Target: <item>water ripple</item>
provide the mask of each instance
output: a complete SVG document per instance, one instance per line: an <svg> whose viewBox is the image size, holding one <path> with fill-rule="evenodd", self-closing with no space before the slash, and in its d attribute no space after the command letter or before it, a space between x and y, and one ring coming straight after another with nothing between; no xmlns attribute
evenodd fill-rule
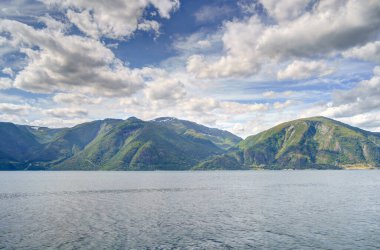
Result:
<svg viewBox="0 0 380 250"><path fill-rule="evenodd" d="M111 190L107 189L101 190L89 190L69 191L47 192L25 193L21 192L13 193L0 193L0 200L11 199L31 197L38 197L42 196L59 195L57 196L63 195L67 196L68 195L80 195L103 194L112 194L135 193L139 193L158 192L162 193L169 192L180 192L199 191L218 190L215 188L211 188L201 187L199 188L153 188L131 189L117 189Z"/></svg>

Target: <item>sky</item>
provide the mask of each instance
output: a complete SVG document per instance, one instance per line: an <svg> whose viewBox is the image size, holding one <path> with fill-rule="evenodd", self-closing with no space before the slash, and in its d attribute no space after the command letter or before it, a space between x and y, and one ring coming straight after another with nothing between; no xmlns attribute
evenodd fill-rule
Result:
<svg viewBox="0 0 380 250"><path fill-rule="evenodd" d="M194 121L209 126L227 130L243 137L260 132L282 122L312 116L326 116L367 130L380 132L380 0L283 0L111 0L1 0L0 5L0 121L37 126L65 127L96 119L137 117L144 120L167 116Z"/></svg>

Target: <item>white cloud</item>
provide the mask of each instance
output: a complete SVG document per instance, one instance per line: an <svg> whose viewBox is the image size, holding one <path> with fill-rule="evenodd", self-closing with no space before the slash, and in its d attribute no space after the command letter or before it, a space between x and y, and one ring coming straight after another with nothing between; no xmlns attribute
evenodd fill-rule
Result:
<svg viewBox="0 0 380 250"><path fill-rule="evenodd" d="M177 36L172 45L173 48L182 54L192 53L190 54L192 54L196 52L202 52L214 49L220 44L221 34L217 32L215 33L211 33L197 32L187 36Z"/></svg>
<svg viewBox="0 0 380 250"><path fill-rule="evenodd" d="M380 66L376 66L373 70L374 77L375 76L380 76Z"/></svg>
<svg viewBox="0 0 380 250"><path fill-rule="evenodd" d="M294 101L290 100L286 100L285 102L275 102L273 105L274 108L277 109L284 109L294 104Z"/></svg>
<svg viewBox="0 0 380 250"><path fill-rule="evenodd" d="M223 113L227 114L236 115L256 112L260 112L268 110L268 104L263 103L243 104L235 102L232 102L224 101L220 103Z"/></svg>
<svg viewBox="0 0 380 250"><path fill-rule="evenodd" d="M380 80L379 67L374 68L374 74L372 78L368 80L361 81L357 86L352 89L343 91L336 91L333 95L333 101L329 103L327 109L323 113L326 115L334 117L350 117L370 112L374 110L379 110L380 104Z"/></svg>
<svg viewBox="0 0 380 250"><path fill-rule="evenodd" d="M50 7L55 7L66 12L67 18L83 32L89 36L96 38L103 36L110 38L119 39L130 36L138 29L146 30L151 29L156 32L158 29L158 23L156 22L147 20L143 17L144 11L148 6L152 6L158 10L158 14L163 18L169 18L171 13L179 8L179 0L127 0L129 1L119 0L110 1L94 0L90 1L84 0L41 0Z"/></svg>
<svg viewBox="0 0 380 250"><path fill-rule="evenodd" d="M377 42L371 42L363 46L356 47L349 50L343 53L344 56L347 57L351 58L355 58L366 61L372 61L376 63L380 63L380 41L375 41Z"/></svg>
<svg viewBox="0 0 380 250"><path fill-rule="evenodd" d="M34 95L22 96L15 100L0 93L1 101L10 103L0 105L0 116L2 120L57 127L74 125L85 121L109 117L125 118L129 116L150 119L160 116L173 116L223 128L242 135L250 135L271 127L280 122L295 119L301 116L325 115L362 126L378 129L379 111L378 77L380 68L375 69L373 78L360 83L352 90L336 92L330 104L325 104L330 96L330 91L314 90L297 83L292 85L293 93L286 82L277 83L275 79L304 79L323 76L331 72L332 61L345 64L341 56L368 61L378 62L380 5L378 1L339 0L317 1L309 5L304 0L284 1L262 0L269 17L258 13L258 1L246 1L253 4L242 18L224 22L222 26L214 32L201 29L187 36L167 33L175 41L171 44L176 54L159 65L164 68L132 68L125 62L117 58L111 49L121 45L119 49L124 49L126 39L132 39L137 30L160 33L161 18L168 18L179 6L179 1L139 0L124 1L44 0L50 6L64 15L42 16L48 11L43 11L36 20L45 24L32 26L13 21L0 20L0 55L15 51L25 54L25 61L19 61L17 65L0 65L7 77L0 78L0 88L14 87L31 92L52 94L39 100L34 99ZM226 17L210 12L206 16L200 17L199 21L204 22ZM333 84L321 78L315 81L333 87L339 84L338 70ZM75 36L70 29L74 25L83 32ZM205 78L216 78L225 77L229 79L200 79L193 76ZM352 72L359 78L362 71ZM25 101L28 105L16 104ZM0 62L7 58L0 56Z"/></svg>
<svg viewBox="0 0 380 250"><path fill-rule="evenodd" d="M15 76L13 85L18 88L37 93L50 93L54 91L60 91L77 89L83 91L107 96L124 95L131 95L144 87L144 80L142 74L142 70L127 68L120 60L116 58L111 50L98 41L88 38L73 35L67 36L58 31L54 31L47 29L35 29L30 26L24 24L16 21L2 20L0 23L0 31L11 33L10 43L17 49L27 57L27 66Z"/></svg>
<svg viewBox="0 0 380 250"><path fill-rule="evenodd" d="M186 96L186 91L183 83L175 79L162 79L162 78L151 82L145 91L146 96L151 100L158 100L169 101L182 99Z"/></svg>
<svg viewBox="0 0 380 250"><path fill-rule="evenodd" d="M0 77L0 89L7 89L12 87L12 79L4 77Z"/></svg>
<svg viewBox="0 0 380 250"><path fill-rule="evenodd" d="M142 119L148 120L162 116L172 116L183 119L190 120L210 126L218 126L219 128L230 129L235 121L247 117L254 116L259 114L263 115L272 108L272 105L265 103L240 103L232 101L224 101L209 97L196 96L189 93L180 98L175 98L169 97L165 99L155 99L151 98L147 95L139 97L125 98L120 99L120 103L119 107L123 107L126 114L135 115Z"/></svg>
<svg viewBox="0 0 380 250"><path fill-rule="evenodd" d="M157 35L155 36L159 36L160 32L159 33L160 25L157 21L151 20L146 20L141 23L138 24L138 28L139 30L148 31L152 31Z"/></svg>
<svg viewBox="0 0 380 250"><path fill-rule="evenodd" d="M273 91L267 91L262 94L264 96L262 97L269 98L276 98L277 94L276 96L277 93Z"/></svg>
<svg viewBox="0 0 380 250"><path fill-rule="evenodd" d="M300 57L306 57L337 52L366 42L377 36L380 29L380 2L375 0L367 1L348 0L346 1L321 1L325 3L319 5L310 13L308 12L291 22L285 24L272 27L266 30L263 35L259 40L257 50L267 56L277 58L288 58L293 56Z"/></svg>
<svg viewBox="0 0 380 250"><path fill-rule="evenodd" d="M211 47L211 42L207 40L201 40L197 42L197 45L201 48L207 48Z"/></svg>
<svg viewBox="0 0 380 250"><path fill-rule="evenodd" d="M330 67L325 63L327 62L319 61L303 61L295 60L290 64L283 70L282 70L277 73L277 79L282 80L289 79L296 80L307 79L313 77L320 77L328 75L333 73L334 69Z"/></svg>
<svg viewBox="0 0 380 250"><path fill-rule="evenodd" d="M33 109L31 106L27 105L23 105L8 103L0 103L0 113L12 115L23 115L27 113L29 111Z"/></svg>
<svg viewBox="0 0 380 250"><path fill-rule="evenodd" d="M267 11L269 15L276 19L279 22L293 20L297 18L302 15L305 11L306 8L310 2L310 0L295 0L289 1L267 0L261 0L261 2Z"/></svg>
<svg viewBox="0 0 380 250"><path fill-rule="evenodd" d="M9 75L11 77L15 76L14 75L14 71L9 67L5 67L2 71L2 73Z"/></svg>
<svg viewBox="0 0 380 250"><path fill-rule="evenodd" d="M23 118L23 117L19 115L9 114L4 114L0 113L0 121L3 122L9 122L19 124L28 124L29 122L28 120Z"/></svg>
<svg viewBox="0 0 380 250"><path fill-rule="evenodd" d="M85 118L74 118L64 119L55 117L49 118L44 117L46 118L42 119L37 119L27 124L29 125L43 127L55 128L70 127L86 122L90 121L89 120Z"/></svg>
<svg viewBox="0 0 380 250"><path fill-rule="evenodd" d="M96 22L94 22L94 19L89 10L84 10L80 13L73 11L69 9L66 13L67 18L69 19L71 23L75 24L80 30L84 32L89 36L94 38L98 38L101 34L101 33Z"/></svg>
<svg viewBox="0 0 380 250"><path fill-rule="evenodd" d="M70 118L74 118L83 117L88 115L88 111L84 109L78 108L56 108L54 109L48 109L43 111L44 113L44 114L57 118L63 118L61 119Z"/></svg>
<svg viewBox="0 0 380 250"><path fill-rule="evenodd" d="M227 54L216 60L207 59L200 55L194 55L189 58L187 64L187 70L194 73L201 78L213 78L235 76L243 76L249 74L255 73L259 70L260 64L256 59L257 55L254 49L255 45L255 39L260 36L264 28L259 19L254 16L245 22L237 22L233 21L225 23L225 31L222 39L226 53Z"/></svg>
<svg viewBox="0 0 380 250"><path fill-rule="evenodd" d="M50 16L51 15L45 14L47 15L38 17L38 20L46 25L46 28L52 31L59 31L63 33L67 31L70 27L71 26L69 23L65 23L60 21L58 21Z"/></svg>
<svg viewBox="0 0 380 250"><path fill-rule="evenodd" d="M223 39L224 51L223 55L215 59L207 59L199 55L195 55L189 58L187 67L188 71L194 73L199 77L207 78L241 76L251 75L257 73L262 65L269 63L325 56L328 57L336 55L346 50L369 42L376 38L380 30L380 2L376 0L364 1L353 0L337 1L321 1L309 12L302 12L302 14L285 14L280 19L286 20L274 25L267 25L260 21L256 15L244 20L236 20L225 23ZM272 14L276 16L281 14Z"/></svg>
<svg viewBox="0 0 380 250"><path fill-rule="evenodd" d="M53 98L54 102L58 103L73 104L77 105L86 104L97 104L101 103L102 99L100 98L96 98L87 96L82 94L74 93L57 93Z"/></svg>
<svg viewBox="0 0 380 250"><path fill-rule="evenodd" d="M292 109L292 112L279 112L276 109L275 112L267 112L256 114L252 116L248 117L242 121L237 121L233 123L228 125L230 131L243 137L244 138L248 136L254 135L263 131L271 128L281 123L285 122L299 118L297 114Z"/></svg>
<svg viewBox="0 0 380 250"><path fill-rule="evenodd" d="M364 114L360 114L350 117L342 119L344 122L358 126L361 128L363 128L371 130L380 131L380 112L377 110Z"/></svg>
<svg viewBox="0 0 380 250"><path fill-rule="evenodd" d="M46 11L46 6L39 1L31 0L4 0L0 1L0 16L4 18L13 18L17 17L32 18L36 16L42 15L47 12Z"/></svg>
<svg viewBox="0 0 380 250"><path fill-rule="evenodd" d="M295 94L295 92L291 91L276 92L274 91L267 91L263 93L262 96L266 98L272 99L279 98L289 97Z"/></svg>

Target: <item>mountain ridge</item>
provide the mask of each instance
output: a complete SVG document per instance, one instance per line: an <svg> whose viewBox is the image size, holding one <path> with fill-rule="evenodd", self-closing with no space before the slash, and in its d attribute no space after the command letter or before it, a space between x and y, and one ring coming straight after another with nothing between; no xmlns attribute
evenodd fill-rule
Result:
<svg viewBox="0 0 380 250"><path fill-rule="evenodd" d="M108 118L84 123L68 128L48 128L0 122L0 170L191 170L238 169L347 169L376 168L380 167L380 133L371 132L325 117L318 116L303 118L279 124L258 134L249 136L244 140L228 131L212 128L190 121L169 117L160 117L146 122L133 116L125 120Z"/></svg>
<svg viewBox="0 0 380 250"><path fill-rule="evenodd" d="M380 165L380 136L376 133L371 132L360 129L329 118L319 116L299 119L282 123L260 133L248 137L244 140L237 144L235 148L228 153L214 157L198 164L194 169L213 169L217 168L250 169L295 169L314 168L318 169L371 168L378 168ZM228 166L221 165L224 161L228 162Z"/></svg>
<svg viewBox="0 0 380 250"><path fill-rule="evenodd" d="M198 162L212 155L223 153L227 148L231 147L242 139L226 131L207 127L188 121L176 119L171 123L161 123L153 120L149 121L143 121L135 117L131 117L125 120L111 119L97 120L80 124L70 128L53 129L6 123L0 123L0 141L4 142L0 146L0 170L40 170L44 169L53 170L150 170L189 169Z"/></svg>

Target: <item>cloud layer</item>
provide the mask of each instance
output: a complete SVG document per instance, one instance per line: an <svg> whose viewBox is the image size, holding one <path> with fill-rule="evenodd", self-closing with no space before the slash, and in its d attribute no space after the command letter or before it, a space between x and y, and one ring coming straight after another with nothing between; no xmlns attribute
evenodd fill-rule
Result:
<svg viewBox="0 0 380 250"><path fill-rule="evenodd" d="M223 42L225 54L213 60L197 55L191 56L188 61L188 71L193 73L202 78L226 77L256 74L263 64L319 57L332 57L356 46L362 46L376 38L380 30L380 2L375 0L366 1L350 0L343 1L338 0L320 1L306 12L306 7L312 2L308 1L292 1L288 3L276 1L261 1L269 15L275 19L276 24L265 25L256 14L246 19L226 22L224 26Z"/></svg>
<svg viewBox="0 0 380 250"><path fill-rule="evenodd" d="M90 1L82 0L43 0L44 3L52 8L57 8L65 12L68 19L84 33L89 36L94 38L105 37L116 39L126 37L130 37L136 30L141 29L146 31L152 30L158 33L159 23L153 20L147 20L144 16L144 11L147 7L152 6L157 9L158 15L163 18L170 18L171 13L179 8L179 0L130 0L126 1L120 0L109 1L95 0Z"/></svg>
<svg viewBox="0 0 380 250"><path fill-rule="evenodd" d="M259 132L280 122L306 116L323 115L379 132L380 69L376 66L380 63L380 1L340 0L321 1L305 0L283 1L268 0L246 1L203 2L184 10L179 0L132 0L128 1L42 0L25 0L14 2L8 0L0 6L0 120L48 126L70 126L84 121L109 117L125 118L132 115L151 120L159 116L174 116L226 129L244 136ZM155 58L153 63L141 63L145 57Z"/></svg>

